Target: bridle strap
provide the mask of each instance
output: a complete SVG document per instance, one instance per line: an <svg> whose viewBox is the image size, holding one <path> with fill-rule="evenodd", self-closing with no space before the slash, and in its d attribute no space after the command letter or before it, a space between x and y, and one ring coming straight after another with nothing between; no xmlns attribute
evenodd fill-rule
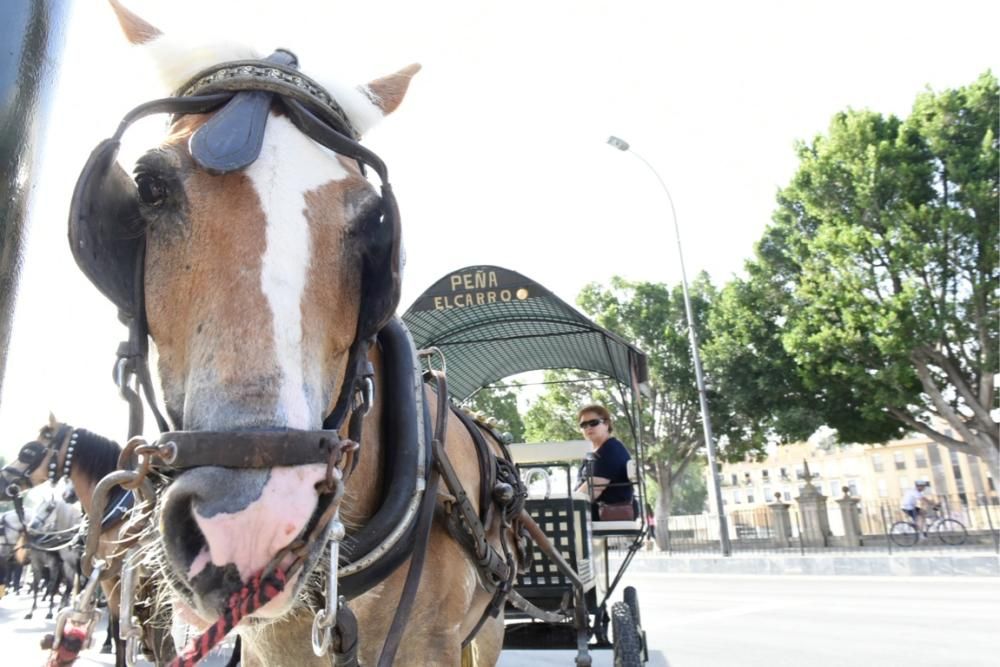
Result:
<svg viewBox="0 0 1000 667"><path fill-rule="evenodd" d="M340 446L341 440L335 431L272 430L268 431L243 431L225 432L203 431L175 431L163 433L155 445L163 452L158 458L164 465L154 464L154 467L181 470L204 466L218 466L231 468L256 469L313 464L326 464L335 450Z"/></svg>

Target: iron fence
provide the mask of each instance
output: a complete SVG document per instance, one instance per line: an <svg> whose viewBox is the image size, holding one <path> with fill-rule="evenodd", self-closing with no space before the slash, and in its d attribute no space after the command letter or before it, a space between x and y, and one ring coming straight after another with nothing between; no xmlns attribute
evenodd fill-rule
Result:
<svg viewBox="0 0 1000 667"><path fill-rule="evenodd" d="M897 500L865 501L827 498L819 501L814 509L799 506L797 502L779 503L727 512L730 542L734 552L795 553L883 551L889 553L904 553L919 550L948 550L991 551L1000 554L1000 496L983 494L972 498L965 496L938 496L938 517L951 520L947 536L930 521L920 527L930 529L918 534L910 527L896 523L910 521ZM667 521L656 519L658 546L669 553L719 553L719 524L717 515L702 514L670 517Z"/></svg>

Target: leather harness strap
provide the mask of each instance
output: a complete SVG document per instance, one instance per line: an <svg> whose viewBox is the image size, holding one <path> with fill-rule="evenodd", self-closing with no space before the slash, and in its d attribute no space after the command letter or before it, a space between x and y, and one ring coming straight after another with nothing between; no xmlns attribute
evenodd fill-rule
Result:
<svg viewBox="0 0 1000 667"><path fill-rule="evenodd" d="M378 667L390 667L393 663L414 602L426 554L436 501L435 490L439 483L441 472L438 466L434 465L431 469L418 520L415 543L409 571L400 595L400 600L378 661ZM434 452L442 451L447 437L447 424L448 406L445 374L431 369L425 376L433 379L436 384L438 398L434 432L432 443Z"/></svg>
<svg viewBox="0 0 1000 667"><path fill-rule="evenodd" d="M178 431L162 433L156 445L166 453L159 455L162 462L172 469L186 469L203 466L214 466L256 469L326 463L341 441L337 432L328 430L310 431L293 430L277 431L261 431L212 432L206 431Z"/></svg>

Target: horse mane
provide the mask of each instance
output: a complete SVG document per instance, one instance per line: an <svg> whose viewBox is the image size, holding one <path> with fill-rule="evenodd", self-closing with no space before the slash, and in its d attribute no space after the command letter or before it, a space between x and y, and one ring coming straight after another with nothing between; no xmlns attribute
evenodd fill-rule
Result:
<svg viewBox="0 0 1000 667"><path fill-rule="evenodd" d="M84 429L76 429L77 441L72 464L76 470L96 481L102 478L117 468L118 459L122 449L117 443L109 439Z"/></svg>

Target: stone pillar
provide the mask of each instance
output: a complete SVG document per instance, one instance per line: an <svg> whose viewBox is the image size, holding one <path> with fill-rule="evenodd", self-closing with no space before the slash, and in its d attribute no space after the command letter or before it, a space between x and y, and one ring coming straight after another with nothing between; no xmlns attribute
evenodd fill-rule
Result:
<svg viewBox="0 0 1000 667"><path fill-rule="evenodd" d="M826 502L826 498L811 482L811 476L807 462L804 461L806 484L802 492L796 499L799 505L799 510L802 523L800 527L804 546L823 547L828 546L828 538L830 533Z"/></svg>
<svg viewBox="0 0 1000 667"><path fill-rule="evenodd" d="M773 534L771 539L774 545L783 548L790 547L791 523L788 509L790 505L781 501L781 492L776 492L774 502L768 504L771 515Z"/></svg>
<svg viewBox="0 0 1000 667"><path fill-rule="evenodd" d="M845 495L836 501L840 506L841 515L844 528L844 546L858 547L862 545L861 530L858 515L858 510L859 498L850 496L848 486L841 487Z"/></svg>

